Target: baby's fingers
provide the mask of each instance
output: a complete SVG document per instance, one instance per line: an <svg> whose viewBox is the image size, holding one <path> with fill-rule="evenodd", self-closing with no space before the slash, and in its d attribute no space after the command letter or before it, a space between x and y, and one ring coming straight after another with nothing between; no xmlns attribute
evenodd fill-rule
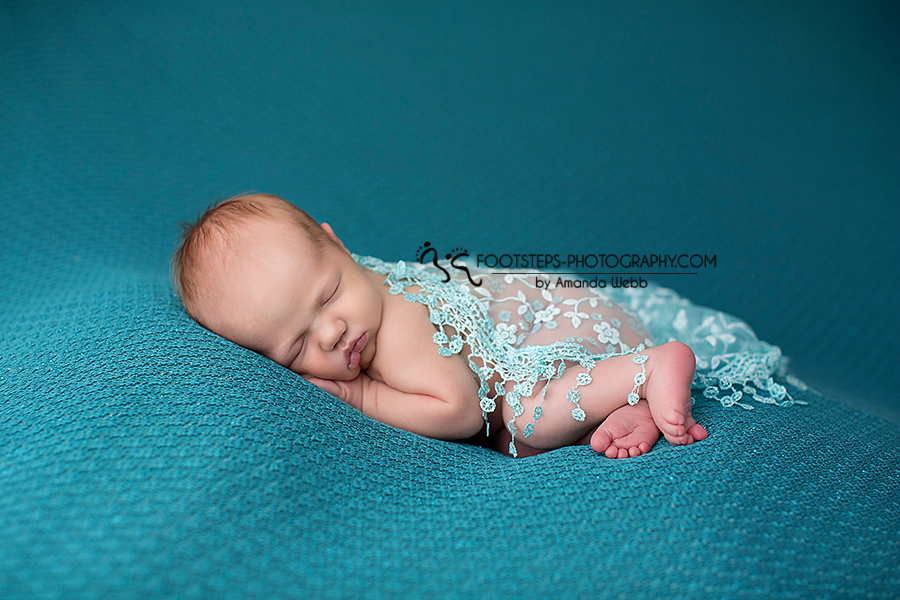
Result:
<svg viewBox="0 0 900 600"><path fill-rule="evenodd" d="M340 385L336 381L310 376L304 375L303 378L312 383L318 387L345 401L345 395Z"/></svg>

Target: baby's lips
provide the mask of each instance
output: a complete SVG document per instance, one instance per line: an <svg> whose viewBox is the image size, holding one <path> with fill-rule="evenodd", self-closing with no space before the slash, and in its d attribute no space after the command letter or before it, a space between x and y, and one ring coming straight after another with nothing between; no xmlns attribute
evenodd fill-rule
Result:
<svg viewBox="0 0 900 600"><path fill-rule="evenodd" d="M352 370L359 366L361 350L364 348L367 341L367 334L363 333L349 350L347 355L348 369Z"/></svg>
<svg viewBox="0 0 900 600"><path fill-rule="evenodd" d="M365 346L367 342L367 333L364 332L360 337L356 343L354 347L354 351L360 353Z"/></svg>

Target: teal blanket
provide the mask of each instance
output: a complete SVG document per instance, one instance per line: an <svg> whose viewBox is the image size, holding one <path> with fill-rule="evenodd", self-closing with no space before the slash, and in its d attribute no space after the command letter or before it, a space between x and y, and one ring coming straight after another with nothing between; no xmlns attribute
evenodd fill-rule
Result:
<svg viewBox="0 0 900 600"><path fill-rule="evenodd" d="M900 102L893 6L834 2L807 7L678 4L491 2L116 2L92 1L0 4L0 293L0 598L547 598L897 597L900 593L900 454L897 293ZM464 247L470 254L715 254L717 265L673 274L640 273L700 303L739 316L792 359L793 370L811 389L788 388L806 406L727 408L697 396L694 414L711 436L687 448L660 442L644 457L613 461L580 446L513 461L484 448L427 439L374 422L272 362L212 335L186 317L168 279L168 263L181 223L216 199L250 189L280 194L331 225L352 251L408 261L426 241L443 253Z"/></svg>

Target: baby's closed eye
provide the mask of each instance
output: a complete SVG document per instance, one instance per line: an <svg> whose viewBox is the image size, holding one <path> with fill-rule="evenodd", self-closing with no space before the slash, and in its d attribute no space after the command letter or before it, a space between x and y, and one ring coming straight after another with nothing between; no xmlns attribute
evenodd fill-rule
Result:
<svg viewBox="0 0 900 600"><path fill-rule="evenodd" d="M340 287L340 278L339 278L333 287L331 292L328 296L323 302L323 306L328 304L334 300L338 295L338 291Z"/></svg>

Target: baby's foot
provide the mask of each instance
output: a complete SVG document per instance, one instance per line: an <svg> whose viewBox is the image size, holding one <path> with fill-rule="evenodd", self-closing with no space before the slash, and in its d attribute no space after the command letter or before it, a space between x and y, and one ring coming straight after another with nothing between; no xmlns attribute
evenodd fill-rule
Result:
<svg viewBox="0 0 900 600"><path fill-rule="evenodd" d="M590 444L595 451L603 453L609 458L625 458L639 456L648 452L659 437L660 432L655 423L647 400L641 400L635 405L626 405L612 412L594 432L591 437Z"/></svg>
<svg viewBox="0 0 900 600"><path fill-rule="evenodd" d="M686 445L706 438L708 434L706 430L694 420L691 414L691 401L690 388L695 368L695 358L689 347L680 342L670 342L653 349L653 355L647 362L647 380L645 386L645 395L655 423L666 439L673 445Z"/></svg>

